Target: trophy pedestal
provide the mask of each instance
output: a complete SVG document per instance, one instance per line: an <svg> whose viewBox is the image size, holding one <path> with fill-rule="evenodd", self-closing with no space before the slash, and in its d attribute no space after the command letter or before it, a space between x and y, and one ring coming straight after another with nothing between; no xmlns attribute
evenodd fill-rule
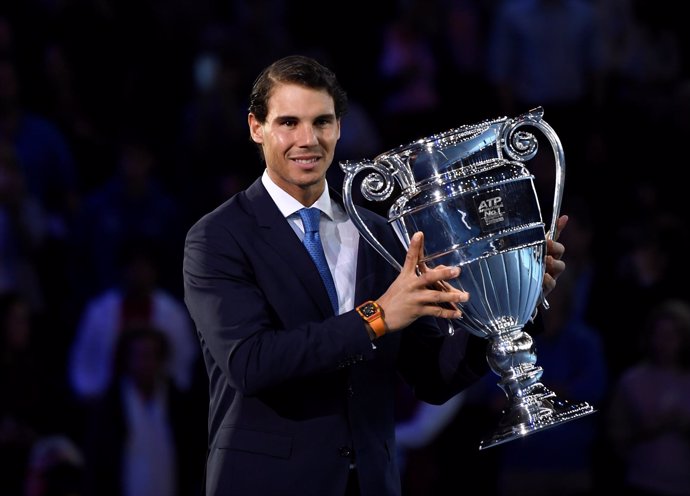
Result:
<svg viewBox="0 0 690 496"><path fill-rule="evenodd" d="M479 449L485 449L549 428L594 412L594 408L585 402L574 404L560 398L540 382L544 369L536 365L536 351L532 337L518 326L503 332L498 332L490 336L487 354L487 360L493 372L501 378L497 385L506 393L508 404L498 425L491 436L481 441Z"/></svg>
<svg viewBox="0 0 690 496"><path fill-rule="evenodd" d="M492 435L481 441L479 449L482 450L550 428L595 412L594 408L586 402L573 403L557 398L555 394L540 383L536 383L534 389L526 397L513 399L508 407L504 412L497 428Z"/></svg>

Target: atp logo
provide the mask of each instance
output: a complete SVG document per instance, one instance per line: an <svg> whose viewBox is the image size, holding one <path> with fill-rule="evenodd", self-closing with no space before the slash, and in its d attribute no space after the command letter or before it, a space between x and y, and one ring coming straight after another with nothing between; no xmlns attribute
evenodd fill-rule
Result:
<svg viewBox="0 0 690 496"><path fill-rule="evenodd" d="M485 225L489 225L504 221L505 207L501 196L495 196L495 197L483 199L479 204L477 208L482 222Z"/></svg>

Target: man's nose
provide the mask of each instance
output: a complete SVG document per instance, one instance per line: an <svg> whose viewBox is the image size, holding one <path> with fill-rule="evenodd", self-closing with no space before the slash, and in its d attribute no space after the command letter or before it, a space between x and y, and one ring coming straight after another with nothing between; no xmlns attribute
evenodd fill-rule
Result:
<svg viewBox="0 0 690 496"><path fill-rule="evenodd" d="M318 139L316 130L313 125L306 124L300 127L299 138L299 144L303 146L309 146L314 145L318 143Z"/></svg>

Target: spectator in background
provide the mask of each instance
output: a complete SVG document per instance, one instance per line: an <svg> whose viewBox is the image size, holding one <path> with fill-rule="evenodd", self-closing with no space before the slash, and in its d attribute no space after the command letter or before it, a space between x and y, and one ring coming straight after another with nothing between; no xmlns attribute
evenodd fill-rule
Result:
<svg viewBox="0 0 690 496"><path fill-rule="evenodd" d="M138 138L127 138L120 144L117 170L106 183L86 195L79 215L75 241L77 245L75 263L87 279L77 288L90 294L103 291L119 282L117 254L128 244L144 242L159 250L156 256L161 268L159 284L173 292L179 284L178 277L171 274L176 266L172 261L177 259L174 248L183 242L182 230L185 226L183 211L177 199L169 192L155 173L157 162L156 153L146 141Z"/></svg>
<svg viewBox="0 0 690 496"><path fill-rule="evenodd" d="M690 395L690 306L686 300L667 299L653 307L646 316L639 338L643 356L638 362L627 368L617 382L608 410L608 435L623 463L624 470L622 488L627 496L690 496ZM622 339L637 337L633 334Z"/></svg>
<svg viewBox="0 0 690 496"><path fill-rule="evenodd" d="M397 454L400 466L402 484L405 496L419 496L438 495L440 490L456 491L456 488L451 489L438 483L444 475L440 472L445 468L445 464L437 459L439 441L439 437L444 435L448 426L452 423L463 406L465 392L460 392L443 404L436 405L417 400L408 385L401 381L397 392L396 409L399 418L395 427ZM463 459L467 464L469 456L465 455Z"/></svg>
<svg viewBox="0 0 690 496"><path fill-rule="evenodd" d="M454 127L492 117L498 115L500 107L494 96L493 91L486 79L486 58L488 25L492 17L492 6L501 2L481 0L454 0L441 3L446 7L440 13L441 40L435 51L443 62L439 67L439 75L438 79L442 102L443 111L447 113L449 126Z"/></svg>
<svg viewBox="0 0 690 496"><path fill-rule="evenodd" d="M538 106L544 107L546 120L553 126L567 151L569 164L578 164L585 161L590 149L598 149L600 121L597 117L603 103L606 68L604 64L603 43L596 14L591 2L583 0L521 0L501 3L489 29L486 62L487 80L495 90L501 111L510 116L518 115ZM581 174L583 167L571 167L568 182L578 187L590 178Z"/></svg>
<svg viewBox="0 0 690 496"><path fill-rule="evenodd" d="M38 438L51 432L70 430L69 414L73 412L66 400L65 387L51 367L37 334L35 315L27 298L19 293L6 293L0 296L0 467L0 494L10 496L20 496L22 483L31 447Z"/></svg>
<svg viewBox="0 0 690 496"><path fill-rule="evenodd" d="M15 63L9 58L0 58L0 141L8 142L14 145L18 159L25 177L28 193L38 199L49 218L49 236L64 242L68 236L73 214L78 204L78 187L75 163L69 143L60 129L54 122L31 111L21 99L21 83Z"/></svg>
<svg viewBox="0 0 690 496"><path fill-rule="evenodd" d="M21 296L9 293L2 296L0 303L0 399L0 466L0 494L11 496L19 496L25 465L31 445L37 437L36 415L40 415L43 406L41 394L44 390L43 386L36 383L44 378L38 369L36 358L30 350L29 306Z"/></svg>
<svg viewBox="0 0 690 496"><path fill-rule="evenodd" d="M90 105L83 96L75 69L76 65L64 40L52 40L46 44L42 54L42 62L39 75L42 81L41 96L44 100L45 114L62 129L71 146L77 171L80 199L83 192L88 191L100 184L112 173L113 149L110 130L105 130L98 127L93 114L97 114L96 106ZM106 93L101 85L99 91ZM108 156L107 165L103 159ZM98 163L99 167L94 167L93 163ZM96 51L92 45L89 50ZM104 118L101 114L97 118ZM111 126L114 119L110 119Z"/></svg>
<svg viewBox="0 0 690 496"><path fill-rule="evenodd" d="M616 332L603 334L610 368L616 378L626 369L642 358L643 351L634 339L621 339L639 326L640 313L628 311L632 308L641 310L652 307L665 300L676 296L687 280L688 270L683 264L674 264L674 260L683 255L683 247L687 245L688 234L687 219L671 204L667 204L668 197L650 181L646 184L636 183L628 191L634 192L634 197L618 201L617 205L630 221L622 221L613 232L617 245L623 247L612 263L604 263L598 267L598 282L594 285L591 300L593 304L592 317L599 327L608 322L614 323ZM618 296L614 299L609 298L613 291ZM673 205L680 199L674 197Z"/></svg>
<svg viewBox="0 0 690 496"><path fill-rule="evenodd" d="M199 427L204 421L203 409L199 408L189 395L179 390L168 373L169 343L166 334L152 327L144 325L119 335L116 346L115 373L104 395L93 403L88 410L84 442L86 459L84 496L193 496L197 494L202 480L205 451L205 431Z"/></svg>
<svg viewBox="0 0 690 496"><path fill-rule="evenodd" d="M672 9L675 5L663 8L643 0L629 0L630 23L628 41L620 66L621 87L622 95L626 103L649 112L650 117L658 115L663 107L664 115L670 110L670 100L680 80L683 54L680 37L674 26L674 16L669 14L668 7Z"/></svg>
<svg viewBox="0 0 690 496"><path fill-rule="evenodd" d="M592 4L595 10L597 20L602 37L602 55L607 74L606 90L608 94L615 97L618 91L623 68L627 63L634 35L634 23L633 0L600 0Z"/></svg>
<svg viewBox="0 0 690 496"><path fill-rule="evenodd" d="M43 292L52 295L41 303L47 305L46 311L54 312L59 318L67 302L64 289L69 276L64 256L71 240L74 216L80 199L77 171L71 146L65 135L55 122L32 108L25 97L27 87L26 74L19 74L18 59L0 57L0 141L8 144L13 148L22 173L27 197L35 200L42 211L43 220L41 249L33 252Z"/></svg>
<svg viewBox="0 0 690 496"><path fill-rule="evenodd" d="M19 292L26 298L35 312L43 310L45 294L39 279L39 256L47 235L47 224L43 209L39 201L27 191L25 177L14 146L9 143L0 143L0 293L11 292Z"/></svg>
<svg viewBox="0 0 690 496"><path fill-rule="evenodd" d="M85 460L81 448L70 438L61 434L54 434L40 438L32 445L24 487L23 496L82 496L82 480Z"/></svg>
<svg viewBox="0 0 690 496"><path fill-rule="evenodd" d="M176 190L180 192L189 212L196 215L223 201L237 190L241 189L254 175L251 168L244 170L228 170L227 163L233 160L248 162L256 156L246 137L246 102L238 96L244 93L245 80L243 55L237 52L237 42L229 33L233 33L226 24L208 24L203 31L200 42L201 46L195 57L193 67L193 88L191 98L183 105L175 157ZM232 191L226 191L227 180L234 178L238 183Z"/></svg>
<svg viewBox="0 0 690 496"><path fill-rule="evenodd" d="M589 3L581 0L522 0L514 2L503 2L497 11L489 32L487 70L488 81L495 85L502 102L502 107L511 114L525 111L539 105L573 111L580 105L593 104L595 97L600 97L598 85L604 68L602 51L603 43L595 11Z"/></svg>
<svg viewBox="0 0 690 496"><path fill-rule="evenodd" d="M101 396L111 382L113 368L115 348L119 336L132 328L148 325L154 326L167 336L171 348L167 364L170 375L181 390L189 390L192 386L199 350L191 320L182 302L169 292L160 287L157 280L158 270L156 255L146 245L134 244L123 251L120 265L122 280L119 284L91 298L84 307L72 347L69 363L69 378L74 392L81 401Z"/></svg>
<svg viewBox="0 0 690 496"><path fill-rule="evenodd" d="M401 11L382 28L381 52L378 61L378 77L383 87L383 94L379 113L385 121L385 125L381 126L382 137L387 149L407 144L425 135L442 131L444 124L440 121L440 94L438 86L438 63L431 36L424 23L425 6L418 1L400 7Z"/></svg>

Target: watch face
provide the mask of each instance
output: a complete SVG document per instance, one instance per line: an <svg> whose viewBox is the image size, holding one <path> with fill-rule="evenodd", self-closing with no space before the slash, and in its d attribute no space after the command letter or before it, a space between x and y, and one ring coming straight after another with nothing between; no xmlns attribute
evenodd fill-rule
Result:
<svg viewBox="0 0 690 496"><path fill-rule="evenodd" d="M366 304L359 308L360 309L363 315L368 318L376 314L377 313L377 309L375 305L371 303Z"/></svg>

